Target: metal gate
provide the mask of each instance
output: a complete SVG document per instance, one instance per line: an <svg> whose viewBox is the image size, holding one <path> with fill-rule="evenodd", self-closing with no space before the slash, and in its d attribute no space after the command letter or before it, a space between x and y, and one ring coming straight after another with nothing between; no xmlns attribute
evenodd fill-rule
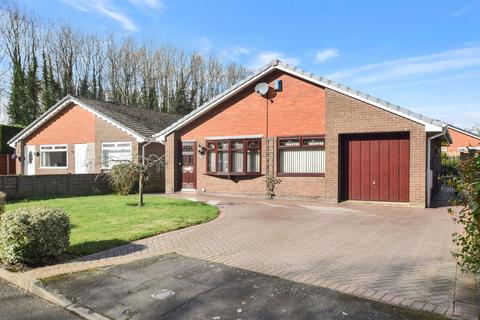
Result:
<svg viewBox="0 0 480 320"><path fill-rule="evenodd" d="M455 189L453 185L453 180L458 177L459 173L460 156L452 155L447 155L443 154L441 158L441 171L437 181L436 185L433 190L432 197L432 207L446 206L450 205L456 198Z"/></svg>

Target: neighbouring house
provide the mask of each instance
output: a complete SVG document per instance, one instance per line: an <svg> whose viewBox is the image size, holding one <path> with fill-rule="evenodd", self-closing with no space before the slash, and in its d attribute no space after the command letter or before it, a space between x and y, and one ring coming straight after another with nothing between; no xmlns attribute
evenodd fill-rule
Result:
<svg viewBox="0 0 480 320"><path fill-rule="evenodd" d="M15 149L8 145L8 141L22 130L23 126L16 125L12 125L0 124L0 175L12 175L16 174L16 165L14 157Z"/></svg>
<svg viewBox="0 0 480 320"><path fill-rule="evenodd" d="M480 150L480 135L474 133L464 129L448 124L448 128L452 141L451 143L447 145L442 147L442 150L449 155L458 156L462 153L467 153L471 150Z"/></svg>
<svg viewBox="0 0 480 320"><path fill-rule="evenodd" d="M267 66L154 135L158 141L166 144L166 192L185 191L224 194L265 195L267 175L274 175L282 181L276 185L275 195L285 197L306 197L335 202L346 200L405 202L412 205L424 207L429 205L436 175L439 173L441 143L450 140L446 124L424 116L358 91L275 60Z"/></svg>
<svg viewBox="0 0 480 320"><path fill-rule="evenodd" d="M162 130L178 120L181 116L146 109L127 106L114 103L70 96L66 96L16 135L9 141L9 145L15 148L17 157L17 174L30 175L69 174L78 174L97 173L111 168L115 163L127 160L131 160L138 155L146 157L152 154L164 156L164 145L152 138L153 134ZM152 175L150 187L156 191L164 191L164 170Z"/></svg>

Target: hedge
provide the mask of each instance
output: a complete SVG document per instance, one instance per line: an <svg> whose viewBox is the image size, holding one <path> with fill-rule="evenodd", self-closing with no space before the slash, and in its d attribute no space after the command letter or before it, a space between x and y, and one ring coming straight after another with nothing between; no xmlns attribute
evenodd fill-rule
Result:
<svg viewBox="0 0 480 320"><path fill-rule="evenodd" d="M48 258L57 256L65 252L69 245L70 229L70 220L68 214L62 209L56 208L34 207L28 207L6 212L2 215L0 222L0 258L4 263L11 264L15 264L20 263L30 265L36 265L43 262Z"/></svg>

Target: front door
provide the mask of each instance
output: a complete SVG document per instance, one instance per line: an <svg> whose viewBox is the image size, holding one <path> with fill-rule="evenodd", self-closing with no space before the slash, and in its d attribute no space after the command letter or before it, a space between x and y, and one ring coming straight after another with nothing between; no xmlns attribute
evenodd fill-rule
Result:
<svg viewBox="0 0 480 320"><path fill-rule="evenodd" d="M75 173L78 174L82 174L87 173L87 144L75 144L75 155L74 153L75 159Z"/></svg>
<svg viewBox="0 0 480 320"><path fill-rule="evenodd" d="M24 169L25 175L35 175L35 145L27 145L25 146L24 155Z"/></svg>
<svg viewBox="0 0 480 320"><path fill-rule="evenodd" d="M196 148L196 142L181 142L181 156L182 162L181 160L182 172L182 189L196 189L196 156L195 152Z"/></svg>

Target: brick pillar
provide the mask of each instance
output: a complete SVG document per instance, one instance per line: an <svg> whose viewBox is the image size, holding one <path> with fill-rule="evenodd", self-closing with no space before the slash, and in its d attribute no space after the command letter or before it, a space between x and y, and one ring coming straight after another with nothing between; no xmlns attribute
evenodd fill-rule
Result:
<svg viewBox="0 0 480 320"><path fill-rule="evenodd" d="M178 154L178 145L179 141L177 133L173 133L166 137L165 148L165 193L171 193L179 190L179 168L178 161L179 163Z"/></svg>

